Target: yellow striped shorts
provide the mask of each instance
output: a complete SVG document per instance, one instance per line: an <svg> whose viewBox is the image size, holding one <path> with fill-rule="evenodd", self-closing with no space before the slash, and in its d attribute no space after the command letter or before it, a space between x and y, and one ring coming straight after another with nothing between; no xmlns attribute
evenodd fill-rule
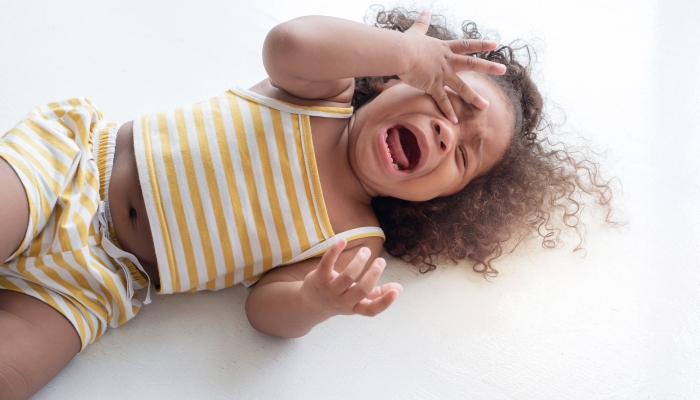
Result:
<svg viewBox="0 0 700 400"><path fill-rule="evenodd" d="M101 201L107 201L107 187L111 171L118 125L105 123L98 108L86 98L75 98L66 101L53 103L36 108L28 117L0 137L0 156L12 166L22 182L28 198L30 214L26 235L20 247L0 268L0 288L23 293L43 301L61 313L73 324L81 339L83 349L102 335L108 326L117 327L135 316L143 303L131 292L128 280L137 279L125 271L103 249L98 210ZM116 242L110 225L112 243Z"/></svg>

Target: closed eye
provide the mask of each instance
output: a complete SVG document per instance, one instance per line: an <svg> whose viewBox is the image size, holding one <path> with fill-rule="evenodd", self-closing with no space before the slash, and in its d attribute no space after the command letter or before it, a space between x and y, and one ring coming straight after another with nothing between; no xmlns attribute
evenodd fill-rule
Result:
<svg viewBox="0 0 700 400"><path fill-rule="evenodd" d="M462 157L463 165L463 166L466 170L467 164L467 160L465 151L463 147L459 147L460 152Z"/></svg>

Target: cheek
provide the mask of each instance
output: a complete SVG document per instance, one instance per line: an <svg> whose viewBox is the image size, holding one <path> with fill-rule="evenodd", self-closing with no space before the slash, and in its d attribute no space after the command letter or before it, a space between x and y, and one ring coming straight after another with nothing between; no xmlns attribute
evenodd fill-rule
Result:
<svg viewBox="0 0 700 400"><path fill-rule="evenodd" d="M433 174L419 178L400 183L398 186L398 192L402 194L401 198L411 201L417 201L417 202L430 200L434 198L442 196L445 190L444 182L437 178L437 169L435 172L435 177Z"/></svg>
<svg viewBox="0 0 700 400"><path fill-rule="evenodd" d="M436 168L427 184L434 189L435 195L432 197L437 197L449 195L459 190L462 182L462 177L461 172L455 165L443 164Z"/></svg>

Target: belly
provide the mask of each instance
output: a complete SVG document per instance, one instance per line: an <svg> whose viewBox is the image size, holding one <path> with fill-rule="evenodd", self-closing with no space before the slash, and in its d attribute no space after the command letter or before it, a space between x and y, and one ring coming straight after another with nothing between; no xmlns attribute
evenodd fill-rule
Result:
<svg viewBox="0 0 700 400"><path fill-rule="evenodd" d="M133 254L137 258L151 278L151 282L158 286L160 281L157 266L155 251L140 185L133 143L133 122L127 122L120 127L117 136L113 167L109 185L109 206L117 239L123 250Z"/></svg>

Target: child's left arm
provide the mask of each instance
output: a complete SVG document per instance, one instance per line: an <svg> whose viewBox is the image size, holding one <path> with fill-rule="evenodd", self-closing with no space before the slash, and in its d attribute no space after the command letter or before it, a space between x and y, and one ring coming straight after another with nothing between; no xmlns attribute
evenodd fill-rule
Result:
<svg viewBox="0 0 700 400"><path fill-rule="evenodd" d="M359 246L359 251L345 250L346 242L341 240L332 245L319 261L318 257L289 266L276 268L269 272L259 281L250 294L246 302L246 312L250 323L258 331L282 337L299 337L305 335L316 325L336 315L357 315L374 316L386 310L394 301L403 289L398 283L388 283L377 287L378 280L386 264L382 258L375 258L381 250L382 239L367 243L369 247Z"/></svg>

